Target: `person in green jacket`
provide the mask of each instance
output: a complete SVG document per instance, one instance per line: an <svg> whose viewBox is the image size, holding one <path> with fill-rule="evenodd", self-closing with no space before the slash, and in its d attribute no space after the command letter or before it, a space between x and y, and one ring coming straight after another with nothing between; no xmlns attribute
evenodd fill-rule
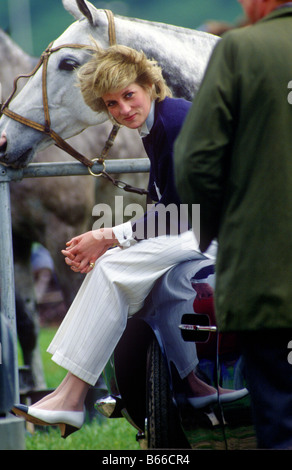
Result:
<svg viewBox="0 0 292 470"><path fill-rule="evenodd" d="M216 47L208 65L203 81L175 145L175 171L177 188L182 201L189 204L200 204L200 249L205 252L213 239L218 239L218 253L216 263L216 293L215 298L218 326L221 331L238 331L241 338L259 448L292 448L292 362L289 350L292 340L292 2L276 0L239 0L252 25L226 33Z"/></svg>

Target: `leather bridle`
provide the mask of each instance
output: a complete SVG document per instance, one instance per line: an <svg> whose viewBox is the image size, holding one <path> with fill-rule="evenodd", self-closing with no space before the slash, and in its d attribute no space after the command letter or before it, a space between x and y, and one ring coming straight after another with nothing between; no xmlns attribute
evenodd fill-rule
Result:
<svg viewBox="0 0 292 470"><path fill-rule="evenodd" d="M1 109L1 113L18 122L43 133L51 137L55 141L56 145L64 150L80 161L84 164L89 167L93 166L93 162L89 160L74 149L59 135L51 128L51 123L48 103L47 88L47 67L49 58L51 54L63 48L84 48L84 45L70 44L66 44L53 48L51 43L42 54L37 64L31 73L23 75L20 75L15 79L13 91L9 97L4 103ZM17 90L17 83L20 78L29 78L34 75L41 66L43 64L42 77L42 87L43 105L45 121L45 124L41 124L18 114L7 107L14 96Z"/></svg>
<svg viewBox="0 0 292 470"><path fill-rule="evenodd" d="M112 145L120 127L118 124L113 127L99 158L89 159L75 149L51 128L51 124L47 92L47 70L49 58L53 53L63 48L85 49L90 50L90 46L79 44L65 44L53 47L53 41L41 55L40 59L30 74L19 75L14 81L13 91L1 107L1 113L18 122L50 136L55 142L57 146L88 167L89 172L94 176L104 176L110 180L114 185L126 191L133 192L140 194L147 194L146 190L133 187L121 181L113 179L105 170L105 164L104 160L108 152ZM20 78L30 78L36 73L41 66L43 66L42 73L42 90L45 124L41 124L20 115L9 109L8 107L17 90L17 83ZM110 45L116 44L115 26L113 13L109 10L105 10L108 20L108 32ZM97 174L92 172L92 167L96 161L103 164L103 171Z"/></svg>

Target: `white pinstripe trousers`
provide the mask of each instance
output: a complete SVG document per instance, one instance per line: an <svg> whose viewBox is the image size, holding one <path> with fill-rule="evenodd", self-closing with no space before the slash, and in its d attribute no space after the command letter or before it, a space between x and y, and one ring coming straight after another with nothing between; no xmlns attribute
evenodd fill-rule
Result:
<svg viewBox="0 0 292 470"><path fill-rule="evenodd" d="M115 248L106 252L96 263L95 267L85 278L82 285L48 349L52 355L52 360L84 381L92 385L96 383L120 338L126 326L128 316L132 315L140 310L155 281L173 266L183 261L199 259L214 258L216 249L212 246L208 253L203 254L199 251L197 242L191 230L178 236L165 236L144 240L125 249Z"/></svg>

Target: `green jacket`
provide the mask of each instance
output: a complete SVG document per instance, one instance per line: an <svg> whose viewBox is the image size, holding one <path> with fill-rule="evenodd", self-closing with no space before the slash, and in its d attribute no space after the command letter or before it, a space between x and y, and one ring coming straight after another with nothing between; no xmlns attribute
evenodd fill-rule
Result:
<svg viewBox="0 0 292 470"><path fill-rule="evenodd" d="M175 145L175 168L177 187L183 203L200 204L201 216L201 250L205 250L212 239L218 238L217 276L215 301L219 328L224 331L270 328L292 327L292 7L286 7L274 11L255 25L231 31L222 38L212 56L202 84Z"/></svg>

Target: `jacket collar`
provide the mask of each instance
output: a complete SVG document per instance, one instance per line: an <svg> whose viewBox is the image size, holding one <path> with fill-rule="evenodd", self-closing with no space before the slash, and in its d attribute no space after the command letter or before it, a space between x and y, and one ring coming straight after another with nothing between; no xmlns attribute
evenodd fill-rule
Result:
<svg viewBox="0 0 292 470"><path fill-rule="evenodd" d="M155 101L152 101L150 111L148 116L146 120L139 130L140 137L142 138L147 136L150 132L154 122L155 105Z"/></svg>
<svg viewBox="0 0 292 470"><path fill-rule="evenodd" d="M260 20L258 21L261 22L268 21L275 18L283 16L287 16L292 15L292 2L287 2L289 3L281 5L275 9L266 16Z"/></svg>

